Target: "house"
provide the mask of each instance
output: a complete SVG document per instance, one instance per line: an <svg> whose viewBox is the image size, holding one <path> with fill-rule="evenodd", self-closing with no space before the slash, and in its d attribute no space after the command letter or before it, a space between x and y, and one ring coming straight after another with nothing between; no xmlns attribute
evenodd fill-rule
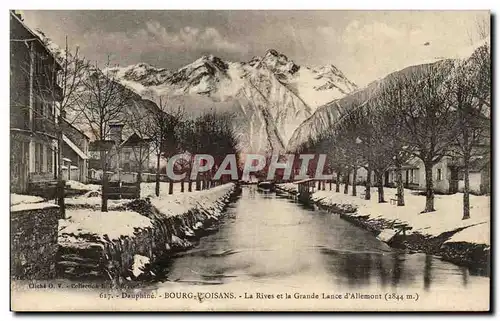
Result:
<svg viewBox="0 0 500 321"><path fill-rule="evenodd" d="M86 184L88 177L88 159L90 139L87 135L71 124L67 120L63 119L62 123L63 133L63 159L64 163L63 170L63 175L64 179L69 179L79 181Z"/></svg>
<svg viewBox="0 0 500 321"><path fill-rule="evenodd" d="M433 184L435 192L446 194L451 194L464 191L464 169L463 158L450 152L450 155L442 158L432 169ZM471 193L478 194L488 194L491 190L491 166L489 154L489 146L485 145L478 145L474 150L474 155L471 159L469 167L469 183ZM426 181L424 164L419 158L413 157L402 165L402 179L405 188L419 190L425 190ZM383 183L385 187L396 187L397 173L395 166L390 166L383 176ZM364 185L367 178L367 173L366 168L358 168L356 180L357 184ZM373 171L371 181L374 187L377 183ZM348 181L353 182L353 173L351 172Z"/></svg>
<svg viewBox="0 0 500 321"><path fill-rule="evenodd" d="M151 166L151 139L141 137L138 133L134 132L124 141L122 137L124 124L118 123L110 124L110 130L108 145L112 146L109 150L107 158L107 171L112 171L123 180L127 178L130 180L135 180L135 178L130 178L131 175L136 177L132 174L140 172L144 173L148 171ZM90 142L90 168L96 179L99 175L95 170L102 170L100 148L99 144L95 142ZM115 180L112 176L111 180Z"/></svg>
<svg viewBox="0 0 500 321"><path fill-rule="evenodd" d="M57 112L56 103L61 100L62 92L56 81L57 74L61 67L41 39L28 27L24 23L20 14L10 11L10 130L11 136L10 140L11 148L10 154L11 172L10 179L12 192L21 193L27 193L31 183L55 182L56 177L57 159L56 155L57 141L57 132L56 128Z"/></svg>
<svg viewBox="0 0 500 321"><path fill-rule="evenodd" d="M143 138L139 135L137 133L133 133L129 138L121 143L120 147L120 163L119 167L125 172L143 172L147 169L150 162L150 146L151 140L147 138Z"/></svg>
<svg viewBox="0 0 500 321"><path fill-rule="evenodd" d="M458 156L444 156L438 163L433 166L432 171L434 190L439 193L450 194L458 192L463 192L464 186L464 180L463 159ZM475 194L486 194L490 193L491 186L490 179L491 174L489 153L487 151L487 147L480 147L477 149L484 149L485 153L480 153L476 156L471 157L469 168L469 179L470 191ZM406 188L425 190L426 181L425 174L425 168L423 162L417 158L411 158L403 167L403 182ZM395 186L396 176L396 170L393 166L385 173L384 186Z"/></svg>

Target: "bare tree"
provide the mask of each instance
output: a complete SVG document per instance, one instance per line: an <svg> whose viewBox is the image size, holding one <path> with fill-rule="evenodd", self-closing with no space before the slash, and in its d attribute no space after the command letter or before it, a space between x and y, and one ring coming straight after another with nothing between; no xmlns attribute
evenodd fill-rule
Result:
<svg viewBox="0 0 500 321"><path fill-rule="evenodd" d="M136 182L139 189L142 181L142 174L150 155L153 150L150 135L153 134L151 130L151 123L148 111L141 108L135 100L133 104L135 108L130 108L127 112L125 123L128 125L139 138L137 142L132 143L130 147L133 155L137 170L137 178ZM149 108L156 108L156 106L149 106Z"/></svg>
<svg viewBox="0 0 500 321"><path fill-rule="evenodd" d="M133 93L118 82L116 75L109 70L110 63L109 58L103 70L99 69L97 63L87 70L86 76L82 80L81 93L74 110L80 114L83 122L90 130L97 141L103 142L109 138L110 130L110 124L121 120L122 116L126 109L131 103ZM102 201L101 210L107 213L107 177L108 161L110 156L115 153L118 145L110 149L101 148L100 154L101 166L103 171L102 184Z"/></svg>
<svg viewBox="0 0 500 321"><path fill-rule="evenodd" d="M402 118L404 129L408 133L402 137L408 140L404 143L413 148L413 154L424 162L426 185L426 204L423 212L434 212L434 185L432 173L433 166L446 156L454 137L453 123L452 119L453 109L451 105L446 102L446 97L443 87L443 83L450 73L451 67L451 61L442 61L434 64L422 66L418 72L412 72L403 79L408 86L408 99L413 104L395 105L396 112Z"/></svg>
<svg viewBox="0 0 500 321"><path fill-rule="evenodd" d="M458 64L454 70L454 74L452 78L446 82L446 91L450 106L456 107L456 123L457 129L454 138L454 144L458 147L456 151L463 160L464 180L463 207L463 219L470 219L470 202L469 198L470 188L469 176L470 164L472 158L478 156L482 156L489 151L480 145L489 144L488 138L490 134L490 94L491 90L490 77L490 53L489 46L485 45L477 49L469 59Z"/></svg>
<svg viewBox="0 0 500 321"><path fill-rule="evenodd" d="M345 115L338 121L336 134L337 142L340 146L343 146L344 154L347 157L348 163L353 174L352 183L352 195L357 196L357 173L360 167L364 167L366 163L365 152L365 144L366 139L361 139L360 137L367 133L366 128L367 120L366 115L363 114L363 108L356 107L353 105Z"/></svg>
<svg viewBox="0 0 500 321"><path fill-rule="evenodd" d="M149 112L149 128L150 132L149 137L151 138L152 148L156 156L156 170L155 193L158 197L160 193L160 166L161 158L163 157L167 160L178 152L179 148L179 144L176 132L179 130L185 117L185 112L184 107L180 105L176 106L171 102L167 96L152 96L152 101L156 104L156 108L151 108ZM173 181L169 179L169 194L173 194Z"/></svg>
<svg viewBox="0 0 500 321"><path fill-rule="evenodd" d="M371 117L374 127L375 136L378 144L383 146L382 152L386 155L385 159L391 161L396 170L397 206L405 206L404 195L404 186L402 176L402 166L410 159L412 147L408 142L412 138L406 137L407 133L404 126L403 115L400 111L408 108L412 108L412 103L409 99L410 96L408 92L409 88L408 83L405 83L404 79L399 77L388 80L384 85L377 96L372 102L374 110Z"/></svg>

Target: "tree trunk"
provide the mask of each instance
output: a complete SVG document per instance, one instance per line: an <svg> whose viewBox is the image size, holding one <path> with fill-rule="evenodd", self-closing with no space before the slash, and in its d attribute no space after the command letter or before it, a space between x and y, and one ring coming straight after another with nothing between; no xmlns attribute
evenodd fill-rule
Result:
<svg viewBox="0 0 500 321"><path fill-rule="evenodd" d="M172 179L169 179L169 189L168 194L171 195L173 194L173 189L174 183Z"/></svg>
<svg viewBox="0 0 500 321"><path fill-rule="evenodd" d="M184 180L181 180L180 184L181 182L181 192L184 193L185 191L184 184Z"/></svg>
<svg viewBox="0 0 500 321"><path fill-rule="evenodd" d="M352 196L357 196L357 189L356 191L357 182L356 180L358 168L355 166L354 165L353 173L352 190Z"/></svg>
<svg viewBox="0 0 500 321"><path fill-rule="evenodd" d="M404 197L404 187L403 183L402 172L401 164L398 160L396 163L396 174L397 194L397 206L405 206Z"/></svg>
<svg viewBox="0 0 500 321"><path fill-rule="evenodd" d="M378 171L376 172L377 180L377 184L378 198L378 202L381 203L385 203L384 193L383 180L383 172Z"/></svg>
<svg viewBox="0 0 500 321"><path fill-rule="evenodd" d="M464 155L464 182L463 203L463 220L471 218L470 217L470 188L469 173L469 169L470 155Z"/></svg>
<svg viewBox="0 0 500 321"><path fill-rule="evenodd" d="M159 154L157 154L157 165L156 172L155 189L155 193L157 197L160 195L160 159L161 155Z"/></svg>
<svg viewBox="0 0 500 321"><path fill-rule="evenodd" d="M107 212L108 210L107 206L108 194L108 180L106 166L106 154L105 150L100 152L101 162L101 166L103 171L102 182L101 204L101 211L103 212Z"/></svg>
<svg viewBox="0 0 500 321"><path fill-rule="evenodd" d="M424 163L425 168L426 190L426 201L425 210L422 212L431 212L435 211L434 206L434 192L433 183L432 170L433 164L430 162L426 162L428 163Z"/></svg>
<svg viewBox="0 0 500 321"><path fill-rule="evenodd" d="M58 171L57 194L57 202L59 206L60 210L60 218L65 218L65 202L64 198L65 190L64 192L65 183L63 177L62 178L63 172L62 168L63 162L63 137L62 122L62 118L63 117L59 116L58 145L58 149L57 153L58 159Z"/></svg>
<svg viewBox="0 0 500 321"><path fill-rule="evenodd" d="M349 171L347 171L345 172L344 183L344 194L348 194L349 178Z"/></svg>
<svg viewBox="0 0 500 321"><path fill-rule="evenodd" d="M340 181L341 173L339 170L337 173L336 182L336 186L335 190L338 194L340 191Z"/></svg>
<svg viewBox="0 0 500 321"><path fill-rule="evenodd" d="M367 177L365 187L365 200L370 200L371 198L371 176L372 172L370 168L368 168L367 171Z"/></svg>
<svg viewBox="0 0 500 321"><path fill-rule="evenodd" d="M136 198L140 198L141 185L142 181L142 169L140 165L139 168L138 175L136 181L136 182L138 190L138 195L137 193Z"/></svg>

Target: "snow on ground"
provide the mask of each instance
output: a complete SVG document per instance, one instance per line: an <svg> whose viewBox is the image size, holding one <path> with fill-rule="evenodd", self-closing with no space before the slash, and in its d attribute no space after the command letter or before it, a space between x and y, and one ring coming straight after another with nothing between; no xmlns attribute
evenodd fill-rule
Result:
<svg viewBox="0 0 500 321"><path fill-rule="evenodd" d="M150 260L148 257L136 254L135 256L134 254L134 262L132 266L132 272L135 277L137 277L143 273L144 269L147 264L150 264Z"/></svg>
<svg viewBox="0 0 500 321"><path fill-rule="evenodd" d="M282 184L278 184L278 187L281 189L291 193L295 193L298 192L298 185L294 183L284 183Z"/></svg>
<svg viewBox="0 0 500 321"><path fill-rule="evenodd" d="M58 208L58 206L54 204L46 202L42 202L40 203L23 203L11 206L10 209L11 212L21 211L28 210L36 210L50 208L54 208L54 207Z"/></svg>
<svg viewBox="0 0 500 321"><path fill-rule="evenodd" d="M141 198L150 197L150 198L155 197L156 197L155 192L155 187L156 183L154 182L144 182L142 183L141 184ZM169 183L167 182L160 182L160 196L164 196L169 195L168 193L169 187ZM179 183L174 183L173 189L173 193L176 194L181 193L181 184ZM188 183L184 184L185 189L184 193L188 193ZM192 186L193 192L195 191L195 184L194 182Z"/></svg>
<svg viewBox="0 0 500 321"><path fill-rule="evenodd" d="M77 196L72 198L65 198L65 204L68 205L78 206L85 207L100 208L102 200L100 196L96 197ZM108 210L113 210L126 204L131 201L127 199L113 200L108 200Z"/></svg>
<svg viewBox="0 0 500 321"><path fill-rule="evenodd" d="M469 243L490 245L490 237L489 233L490 229L490 224L489 222L483 223L469 227L455 234L448 240L444 243L453 243L464 242Z"/></svg>
<svg viewBox="0 0 500 321"><path fill-rule="evenodd" d="M72 180L68 180L66 183L71 189L82 190L96 191L101 189L101 185L93 184L86 184L76 181Z"/></svg>
<svg viewBox="0 0 500 321"><path fill-rule="evenodd" d="M152 227L152 223L150 219L135 212L129 211L111 211L107 212L93 211L86 209L69 209L65 212L68 219L60 220L59 223L60 234L71 234L75 235L90 234L105 240L104 235L107 235L110 240L118 239L122 236L133 236L136 229L141 228L148 228Z"/></svg>
<svg viewBox="0 0 500 321"><path fill-rule="evenodd" d="M44 200L43 198L36 196L11 193L10 198L11 206L22 204L26 204L43 202Z"/></svg>
<svg viewBox="0 0 500 321"><path fill-rule="evenodd" d="M356 216L369 216L369 219L382 219L406 224L413 228L410 233L415 232L430 236L437 236L444 232L455 230L462 227L466 227L490 221L490 197L470 195L471 209L471 219L462 220L462 209L463 193L458 193L451 195L435 195L435 212L421 213L425 206L425 196L415 194L416 191L405 189L405 206L400 207L390 204L389 199L395 198L396 188L384 188L385 199L388 203L378 203L378 195L375 188L372 188L372 195L371 200L364 200L364 186L357 186L357 196L352 196L352 187L350 186L348 195L342 193L343 189L342 184L340 193L328 190L315 192L312 196L313 200L327 206L335 204L351 204L357 208L357 212L349 215ZM279 187L287 191L297 191L297 184L291 183L279 184ZM489 229L486 224L482 224L483 233L477 233L477 242L482 241L483 235L489 235Z"/></svg>
<svg viewBox="0 0 500 321"><path fill-rule="evenodd" d="M160 197L155 197L151 198L151 202L162 214L169 216L173 216L182 214L193 208L212 208L216 202L230 191L234 186L234 184L228 184L222 185L206 190L187 193L178 193L170 195L162 193L161 192Z"/></svg>
<svg viewBox="0 0 500 321"><path fill-rule="evenodd" d="M133 236L135 229L151 227L152 224L150 219L135 212L129 211L122 211L112 210L131 201L132 200L108 200L108 206L109 212L103 212L96 210L88 209L66 209L66 215L68 218L59 221L60 234L72 234L76 235L91 234L99 237L104 240L104 235L107 235L109 239L117 239L121 236ZM167 216L180 215L185 213L189 210L195 208L200 208L217 210L214 205L235 186L232 184L226 184L206 190L190 193L183 193L177 192L171 195L165 195L165 191L158 197L152 197L151 202L160 212ZM91 207L99 208L101 201L101 197L75 197L77 198L66 199L66 204L79 205L87 205Z"/></svg>

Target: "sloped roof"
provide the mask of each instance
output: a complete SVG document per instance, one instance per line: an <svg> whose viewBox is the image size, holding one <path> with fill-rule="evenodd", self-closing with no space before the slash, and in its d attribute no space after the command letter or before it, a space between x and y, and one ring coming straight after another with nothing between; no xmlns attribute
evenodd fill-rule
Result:
<svg viewBox="0 0 500 321"><path fill-rule="evenodd" d="M88 159L88 156L66 136L64 134L63 136L63 140L78 156L83 159Z"/></svg>
<svg viewBox="0 0 500 321"><path fill-rule="evenodd" d="M42 47L47 53L53 57L57 65L60 69L62 68L59 62L55 58L53 53L52 53L44 42L37 33L34 32L31 28L26 25L23 20L22 20L15 14L13 10L10 10L10 14L11 18L15 19L29 34L33 36L33 38L31 39L23 39L26 41L35 40L40 43Z"/></svg>
<svg viewBox="0 0 500 321"><path fill-rule="evenodd" d="M90 139L89 135L84 132L75 126L66 119L63 119L63 122L68 126L72 128L77 131L88 140L90 140Z"/></svg>
<svg viewBox="0 0 500 321"><path fill-rule="evenodd" d="M148 143L152 140L148 138L143 138L139 135L137 133L133 133L132 135L128 137L125 141L121 143L121 146L136 146L139 144L144 143Z"/></svg>

